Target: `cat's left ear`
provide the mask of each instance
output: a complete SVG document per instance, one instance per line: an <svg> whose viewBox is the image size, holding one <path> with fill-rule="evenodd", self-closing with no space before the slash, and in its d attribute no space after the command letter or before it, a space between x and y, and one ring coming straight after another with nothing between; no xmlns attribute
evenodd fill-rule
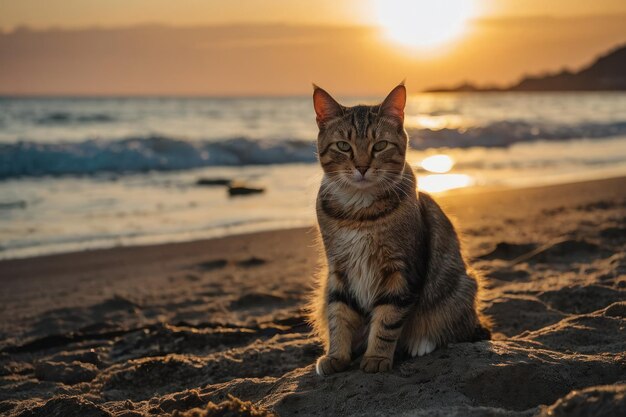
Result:
<svg viewBox="0 0 626 417"><path fill-rule="evenodd" d="M406 102L406 89L403 82L391 91L380 106L379 115L383 117L388 117L399 121L401 125L404 121L404 110Z"/></svg>
<svg viewBox="0 0 626 417"><path fill-rule="evenodd" d="M339 117L343 114L343 109L341 105L335 101L335 99L327 92L314 84L313 85L314 89L313 98L316 115L316 120L319 128L322 129L328 121L334 118Z"/></svg>

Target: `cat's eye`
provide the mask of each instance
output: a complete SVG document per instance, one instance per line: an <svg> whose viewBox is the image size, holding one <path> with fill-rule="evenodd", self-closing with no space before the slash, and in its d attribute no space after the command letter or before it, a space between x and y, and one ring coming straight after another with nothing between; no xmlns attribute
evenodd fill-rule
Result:
<svg viewBox="0 0 626 417"><path fill-rule="evenodd" d="M350 144L348 142L344 141L337 141L336 144L337 148L342 151L345 152L349 151L351 148Z"/></svg>
<svg viewBox="0 0 626 417"><path fill-rule="evenodd" d="M384 150L387 147L388 143L387 141L380 141L376 143L375 143L373 147L373 150L377 152Z"/></svg>

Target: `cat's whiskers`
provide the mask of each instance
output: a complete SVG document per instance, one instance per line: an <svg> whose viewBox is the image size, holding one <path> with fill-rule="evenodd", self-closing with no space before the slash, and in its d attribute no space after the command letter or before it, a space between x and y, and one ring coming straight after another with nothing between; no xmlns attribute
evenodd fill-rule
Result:
<svg viewBox="0 0 626 417"><path fill-rule="evenodd" d="M336 198L339 193L341 193L344 186L349 185L349 181L346 177L342 176L338 176L331 178L325 177L324 185L323 189L320 194L320 198L325 198L331 195ZM333 171L336 172L347 173L350 171L344 170Z"/></svg>
<svg viewBox="0 0 626 417"><path fill-rule="evenodd" d="M381 176L381 185L383 189L384 193L389 191L393 192L399 201L400 197L394 188L392 183L389 180L383 176Z"/></svg>
<svg viewBox="0 0 626 417"><path fill-rule="evenodd" d="M381 180L381 184L384 188L385 191L391 191L395 194L398 199L400 199L398 192L401 192L405 197L409 197L409 193L405 189L401 187L401 183L405 176L404 174L401 174L399 182L394 179L395 178L389 177L386 173L380 176ZM388 172L393 172L395 175L398 172L388 170Z"/></svg>

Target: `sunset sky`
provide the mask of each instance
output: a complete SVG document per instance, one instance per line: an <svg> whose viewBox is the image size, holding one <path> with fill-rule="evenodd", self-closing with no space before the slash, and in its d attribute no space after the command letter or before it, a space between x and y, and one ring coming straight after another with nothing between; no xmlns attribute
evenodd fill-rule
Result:
<svg viewBox="0 0 626 417"><path fill-rule="evenodd" d="M312 80L341 94L360 95L379 94L404 78L413 92L433 86L454 84L467 80L479 83L507 84L518 80L523 74L577 68L591 62L594 57L626 41L626 3L622 0L448 0L444 2L383 0L262 0L217 1L197 0L0 0L0 94L187 95L288 95L309 93Z"/></svg>

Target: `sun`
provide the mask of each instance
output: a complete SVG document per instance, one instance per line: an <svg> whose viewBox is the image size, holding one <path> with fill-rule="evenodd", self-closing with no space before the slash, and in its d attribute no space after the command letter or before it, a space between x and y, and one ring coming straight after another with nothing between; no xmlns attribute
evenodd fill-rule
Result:
<svg viewBox="0 0 626 417"><path fill-rule="evenodd" d="M465 30L467 21L471 18L474 12L474 0L374 0L374 12L378 25L382 27L389 38L395 42L409 47L423 49L430 49L438 47L460 36Z"/></svg>

